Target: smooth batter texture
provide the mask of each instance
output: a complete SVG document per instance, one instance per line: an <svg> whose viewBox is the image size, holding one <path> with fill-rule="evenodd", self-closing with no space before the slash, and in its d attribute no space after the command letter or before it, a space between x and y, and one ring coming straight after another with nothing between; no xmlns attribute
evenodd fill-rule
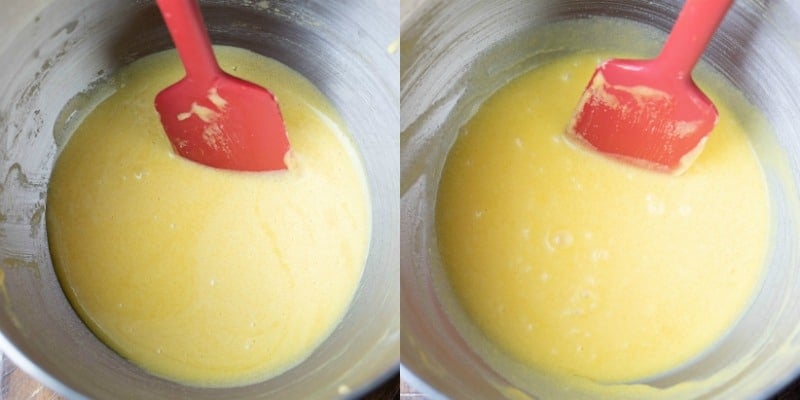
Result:
<svg viewBox="0 0 800 400"><path fill-rule="evenodd" d="M113 79L117 91L90 113L74 133L58 159L51 178L47 206L48 235L56 271L69 300L92 331L114 350L152 373L184 383L207 386L238 385L269 378L302 361L331 333L349 306L363 270L369 239L370 215L366 185L360 161L333 108L309 82L284 65L246 51L223 47L215 48L224 70L268 88L278 97L292 148L287 158L288 172L246 173L212 169L174 155L152 103L157 92L181 78L184 73L175 51L140 59Z"/></svg>
<svg viewBox="0 0 800 400"><path fill-rule="evenodd" d="M601 382L629 382L655 376L687 363L717 342L744 311L759 285L766 252L769 224L768 197L760 166L744 132L723 100L709 94L719 110L720 119L698 160L681 176L673 176L632 166L592 152L568 140L564 132L586 83L601 59L611 57L581 53L546 64L509 83L485 102L464 129L447 157L438 192L436 216L437 236L449 284L469 318L491 342L513 357L537 369L563 376L575 376Z"/></svg>

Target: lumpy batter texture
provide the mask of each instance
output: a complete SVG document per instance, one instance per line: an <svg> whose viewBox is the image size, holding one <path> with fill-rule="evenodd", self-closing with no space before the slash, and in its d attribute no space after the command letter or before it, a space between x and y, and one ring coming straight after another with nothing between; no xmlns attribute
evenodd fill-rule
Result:
<svg viewBox="0 0 800 400"><path fill-rule="evenodd" d="M115 92L85 118L60 154L51 177L47 207L48 234L56 272L71 303L92 331L114 350L154 374L194 385L237 385L268 378L300 362L329 335L345 313L361 278L369 239L368 195L360 162L332 107L308 81L279 63L242 50L216 48L223 70L271 89L280 103L292 148L287 158L287 172L246 173L212 169L181 158L172 151L153 104L156 93L182 77L183 70L175 52L161 53L138 61L114 77Z"/></svg>
<svg viewBox="0 0 800 400"><path fill-rule="evenodd" d="M450 285L470 319L490 341L513 357L539 370L603 382L634 381L663 373L694 359L719 340L741 315L758 287L765 259L769 222L768 197L760 166L744 132L723 100L709 93L719 109L720 120L701 155L684 175L676 176L640 169L592 152L567 140L564 132L586 83L601 59L596 55L581 53L542 66L509 83L486 101L464 128L448 156L441 178L436 211L438 241Z"/></svg>

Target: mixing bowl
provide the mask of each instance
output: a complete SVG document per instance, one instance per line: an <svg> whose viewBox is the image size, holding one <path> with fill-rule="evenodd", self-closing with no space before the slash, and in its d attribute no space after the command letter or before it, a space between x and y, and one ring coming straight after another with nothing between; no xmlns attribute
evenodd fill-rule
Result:
<svg viewBox="0 0 800 400"><path fill-rule="evenodd" d="M332 335L306 360L278 377L254 385L214 389L189 387L151 376L114 353L93 336L72 310L57 281L50 258L44 217L48 180L58 149L86 109L72 109L57 118L69 100L122 66L148 54L173 47L154 2L138 0L73 0L65 1L17 0L4 2L0 20L0 172L0 328L0 349L29 374L69 398L141 398L242 399L246 398L323 399L356 397L397 371L399 359L399 246L397 234L399 221L398 144L399 55L387 50L398 37L399 5L394 1L210 1L201 3L213 42L249 49L281 61L310 79L334 104L352 134L365 164L373 216L371 241L365 273L348 313Z"/></svg>
<svg viewBox="0 0 800 400"><path fill-rule="evenodd" d="M655 55L677 15L682 1L614 0L525 0L517 1L424 1L401 23L401 319L402 376L412 385L436 398L517 399L544 398L592 398L599 395L621 399L620 390L639 390L637 398L764 398L775 392L800 373L800 276L797 186L800 176L800 128L795 117L800 109L800 3L789 0L757 1L737 0L707 50L699 75L716 70L761 111L775 133L750 137L762 163L770 196L773 225L763 284L748 309L720 342L685 366L648 380L616 385L564 386L518 364L489 346L475 346L481 339L458 306L444 278L434 230L434 205L439 181L447 153L462 126L486 98L511 79L552 58L584 49L598 49ZM646 41L630 41L631 32L650 35ZM597 24L594 17L615 18L614 22ZM639 31L643 24L654 29Z"/></svg>

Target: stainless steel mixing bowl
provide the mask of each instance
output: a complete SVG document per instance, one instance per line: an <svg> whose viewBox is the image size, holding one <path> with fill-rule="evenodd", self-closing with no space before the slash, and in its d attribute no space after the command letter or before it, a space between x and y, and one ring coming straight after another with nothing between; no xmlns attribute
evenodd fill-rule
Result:
<svg viewBox="0 0 800 400"><path fill-rule="evenodd" d="M401 376L434 398L515 399L546 398L582 399L604 393L610 398L619 398L613 388L597 384L587 388L564 387L531 371L503 366L488 359L483 352L468 344L469 328L458 328L459 312L443 278L433 224L436 191L446 155L456 138L459 128L488 96L513 77L553 57L588 48L633 51L654 55L683 3L677 0L488 0L430 1L423 3L402 21L401 100ZM761 110L774 131L774 136L751 138L761 158L770 193L774 225L764 285L743 317L720 343L682 368L637 384L654 398L672 399L699 398L766 398L800 373L800 269L797 186L800 179L800 129L796 116L800 113L800 5L793 0L737 0L709 47L699 72L717 70ZM631 23L620 22L598 30L589 22L598 15L656 27L648 44L633 44L629 36ZM788 154L777 156L767 150L776 145ZM569 27L557 31L554 24Z"/></svg>
<svg viewBox="0 0 800 400"><path fill-rule="evenodd" d="M399 360L399 248L397 233L399 221L398 148L399 55L386 50L399 36L399 4L392 0L304 1L206 1L202 6L213 42L246 48L277 59L309 78L336 106L353 135L364 160L372 199L373 231L366 269L352 307L341 324L312 356L288 372L262 383L227 389L203 389L184 386L149 375L118 356L95 338L71 309L55 277L48 250L44 220L47 183L58 148L64 137L60 123L74 121L69 114L56 125L56 118L69 99L122 66L144 55L173 47L153 1L140 0L4 0L0 22L0 136L0 240L0 349L24 370L68 398L312 399L353 398L396 371Z"/></svg>

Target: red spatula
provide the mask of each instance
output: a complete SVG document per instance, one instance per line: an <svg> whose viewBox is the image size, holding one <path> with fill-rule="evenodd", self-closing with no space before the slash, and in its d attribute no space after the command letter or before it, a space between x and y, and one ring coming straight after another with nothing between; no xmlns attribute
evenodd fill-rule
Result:
<svg viewBox="0 0 800 400"><path fill-rule="evenodd" d="M691 78L691 71L734 0L687 0L660 54L654 60L609 60L596 70L581 99L567 131L598 151L650 168L677 173L684 171L700 153L708 135L717 122L718 113L711 101L700 91Z"/></svg>
<svg viewBox="0 0 800 400"><path fill-rule="evenodd" d="M156 0L185 68L186 76L180 81L160 92L155 99L155 105L166 133L177 153L186 158L216 168L247 171L285 170L284 156L290 148L279 107L271 93L258 85L236 78L223 72L216 61L204 23L196 0Z"/></svg>

